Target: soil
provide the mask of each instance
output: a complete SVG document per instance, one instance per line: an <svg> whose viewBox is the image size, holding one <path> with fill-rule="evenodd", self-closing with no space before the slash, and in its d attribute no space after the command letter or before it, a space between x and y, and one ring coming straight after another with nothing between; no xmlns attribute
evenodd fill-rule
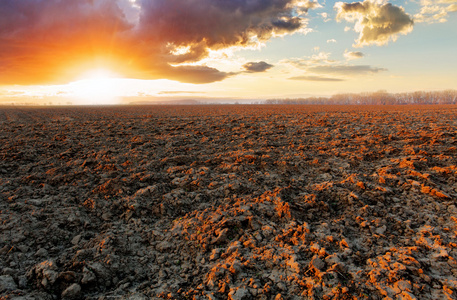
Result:
<svg viewBox="0 0 457 300"><path fill-rule="evenodd" d="M457 182L457 106L252 106L212 106L79 107L73 108L0 108L0 299L275 299L457 299Z"/></svg>

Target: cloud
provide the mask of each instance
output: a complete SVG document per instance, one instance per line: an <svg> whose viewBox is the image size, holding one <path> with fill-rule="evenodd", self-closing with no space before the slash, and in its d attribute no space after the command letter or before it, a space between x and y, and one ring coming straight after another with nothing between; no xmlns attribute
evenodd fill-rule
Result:
<svg viewBox="0 0 457 300"><path fill-rule="evenodd" d="M334 39L331 39L327 40L327 43L336 43L338 42Z"/></svg>
<svg viewBox="0 0 457 300"><path fill-rule="evenodd" d="M162 91L157 94L162 95L168 95L185 94L203 94L206 92L192 91Z"/></svg>
<svg viewBox="0 0 457 300"><path fill-rule="evenodd" d="M353 29L360 34L354 45L356 47L361 47L374 44L379 45L386 45L391 40L395 42L399 34L407 34L412 31L414 22L410 16L406 14L403 8L381 1L366 0L362 2L355 2L351 3L337 2L334 7L337 9L337 21L344 20L355 24Z"/></svg>
<svg viewBox="0 0 457 300"><path fill-rule="evenodd" d="M282 64L287 64L297 68L304 69L309 68L307 67L323 64L328 64L335 63L335 61L329 59L331 53L321 52L316 55L312 55L311 57L288 59L281 61Z"/></svg>
<svg viewBox="0 0 457 300"><path fill-rule="evenodd" d="M364 54L361 52L354 52L350 51L352 52L346 50L344 53L344 57L349 60L359 59L364 57Z"/></svg>
<svg viewBox="0 0 457 300"><path fill-rule="evenodd" d="M344 81L344 79L334 78L325 77L315 76L298 76L289 78L287 79L291 80L296 80L311 81L315 81L332 82L337 82Z"/></svg>
<svg viewBox="0 0 457 300"><path fill-rule="evenodd" d="M373 74L385 71L388 69L374 67L367 65L321 65L323 66L318 66L307 68L307 71L318 74L337 75L349 76L362 75Z"/></svg>
<svg viewBox="0 0 457 300"><path fill-rule="evenodd" d="M249 62L243 65L247 72L253 73L258 72L264 72L273 67L274 66L263 61L259 61L261 62Z"/></svg>
<svg viewBox="0 0 457 300"><path fill-rule="evenodd" d="M0 98L5 97L17 97L24 96L27 94L23 91L7 90L0 90Z"/></svg>
<svg viewBox="0 0 457 300"><path fill-rule="evenodd" d="M303 76L294 76L287 79L293 80L322 81L334 82L346 80L354 77L372 75L386 71L388 70L384 68L375 67L368 65L352 65L342 61L330 60L330 53L321 52L318 55L314 55L310 57L298 58L284 60L280 62L282 65L286 65L289 69L294 68L307 73ZM352 56L363 56L363 53L359 52L348 52L346 51L345 55L348 53Z"/></svg>
<svg viewBox="0 0 457 300"><path fill-rule="evenodd" d="M236 73L232 73L222 72L214 68L209 67L205 66L188 66L186 65L173 67L168 65L157 65L153 70L149 72L147 78L154 79L160 79L165 78L175 80L182 82L198 84L210 83L212 82L221 81L231 76L236 75Z"/></svg>
<svg viewBox="0 0 457 300"><path fill-rule="evenodd" d="M76 79L78 75L92 67L107 67L130 78L150 79L163 78L195 83L206 83L224 79L235 74L227 73L197 63L209 55L210 50L219 50L236 47L252 47L268 40L273 37L307 31L306 11L320 6L317 2L304 0L237 0L225 1L203 0L84 0L72 1L50 0L1 0L0 5L0 84L18 84L61 83Z"/></svg>
<svg viewBox="0 0 457 300"><path fill-rule="evenodd" d="M142 0L136 2L141 6L140 25L139 29L141 37L158 42L162 45L166 42L174 46L193 45L199 45L203 43L211 49L224 48L230 45L247 45L253 43L254 39L267 40L273 36L286 34L299 30L304 23L302 18L294 15L296 0L261 0L250 1L246 0L226 1L200 0Z"/></svg>
<svg viewBox="0 0 457 300"><path fill-rule="evenodd" d="M296 5L299 7L298 11L302 13L304 12L305 13L309 11L309 9L313 9L322 8L322 4L321 6L317 1L309 1L305 0L307 1L297 1Z"/></svg>
<svg viewBox="0 0 457 300"><path fill-rule="evenodd" d="M326 22L331 21L331 17L330 19L328 15L326 12L322 12L324 13L317 14L321 16L324 22Z"/></svg>
<svg viewBox="0 0 457 300"><path fill-rule="evenodd" d="M414 17L415 22L420 23L425 22L430 24L433 23L442 23L447 22L449 12L457 12L457 0L421 0L421 11L417 14Z"/></svg>
<svg viewBox="0 0 457 300"><path fill-rule="evenodd" d="M83 63L90 64L89 59L95 60L103 54L106 60L115 53L110 51L110 44L116 42L116 37L130 29L131 25L125 20L122 10L116 5L109 1L100 1L92 3L88 1L67 1L49 0L45 1L31 0L1 0L0 5L0 83L26 83L56 81ZM105 56L104 52L108 52Z"/></svg>

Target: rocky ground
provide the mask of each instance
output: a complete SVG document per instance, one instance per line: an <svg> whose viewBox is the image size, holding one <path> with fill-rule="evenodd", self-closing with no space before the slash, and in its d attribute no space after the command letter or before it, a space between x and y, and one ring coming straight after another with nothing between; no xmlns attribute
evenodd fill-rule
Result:
<svg viewBox="0 0 457 300"><path fill-rule="evenodd" d="M457 182L457 110L456 106L348 107L318 106L205 106L149 107L62 108L0 108L0 298L6 299L319 299L457 299Z"/></svg>

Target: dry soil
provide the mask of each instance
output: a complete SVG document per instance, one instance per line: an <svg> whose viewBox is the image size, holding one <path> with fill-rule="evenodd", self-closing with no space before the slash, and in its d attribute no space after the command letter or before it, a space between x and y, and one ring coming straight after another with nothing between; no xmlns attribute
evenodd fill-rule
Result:
<svg viewBox="0 0 457 300"><path fill-rule="evenodd" d="M457 299L457 208L457 108L453 106L180 106L41 108L0 108L0 298L5 299L234 299Z"/></svg>

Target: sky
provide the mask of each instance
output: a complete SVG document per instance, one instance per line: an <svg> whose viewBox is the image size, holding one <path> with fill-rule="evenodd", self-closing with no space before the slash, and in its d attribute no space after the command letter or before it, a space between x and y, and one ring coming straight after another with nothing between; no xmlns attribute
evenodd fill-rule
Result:
<svg viewBox="0 0 457 300"><path fill-rule="evenodd" d="M411 0L407 1L385 0L345 1L305 0L16 0L0 0L0 104L109 104L136 103L161 99L247 99L292 98L385 90L391 92L457 89L457 0Z"/></svg>

